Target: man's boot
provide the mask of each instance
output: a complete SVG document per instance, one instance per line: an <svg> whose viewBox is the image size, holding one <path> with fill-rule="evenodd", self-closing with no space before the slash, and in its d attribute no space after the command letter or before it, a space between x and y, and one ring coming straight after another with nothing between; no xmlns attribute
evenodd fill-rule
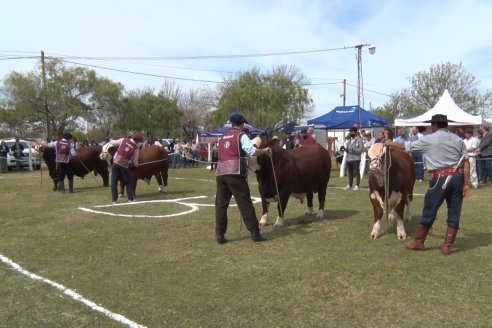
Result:
<svg viewBox="0 0 492 328"><path fill-rule="evenodd" d="M73 180L69 180L69 192L72 193L74 192L73 185Z"/></svg>
<svg viewBox="0 0 492 328"><path fill-rule="evenodd" d="M457 228L453 228L448 226L447 229L445 236L444 242L442 246L441 250L444 255L448 255L450 252L453 244L454 244L458 230Z"/></svg>
<svg viewBox="0 0 492 328"><path fill-rule="evenodd" d="M256 227L251 230L251 239L253 242L257 242L266 241L266 239L261 236L260 231L258 227Z"/></svg>
<svg viewBox="0 0 492 328"><path fill-rule="evenodd" d="M410 243L406 244L406 248L411 250L415 250L422 251L425 249L424 243L429 232L429 228L421 224L420 224L416 232L415 239L415 241Z"/></svg>

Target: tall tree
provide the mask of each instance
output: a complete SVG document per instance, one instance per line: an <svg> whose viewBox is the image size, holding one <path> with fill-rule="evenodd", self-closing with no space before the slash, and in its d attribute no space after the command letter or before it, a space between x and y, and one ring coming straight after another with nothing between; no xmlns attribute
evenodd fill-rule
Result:
<svg viewBox="0 0 492 328"><path fill-rule="evenodd" d="M299 69L293 66L279 66L264 75L256 68L238 74L225 80L219 88L219 96L218 109L214 113L214 124L219 125L227 121L232 110L237 110L248 118L253 125L265 128L271 128L279 122L298 121L309 114L313 110L312 99L306 86L309 82Z"/></svg>
<svg viewBox="0 0 492 328"><path fill-rule="evenodd" d="M438 101L443 92L447 89L457 105L465 111L473 115L480 114L486 116L491 113L491 91L481 94L478 88L480 82L476 80L474 76L466 72L461 63L459 64L453 64L448 62L436 65L432 65L429 70L416 73L410 78L411 86L410 88L398 91L392 94L389 101L375 111L378 115L388 118L392 121L397 118L408 118L420 115L432 108Z"/></svg>

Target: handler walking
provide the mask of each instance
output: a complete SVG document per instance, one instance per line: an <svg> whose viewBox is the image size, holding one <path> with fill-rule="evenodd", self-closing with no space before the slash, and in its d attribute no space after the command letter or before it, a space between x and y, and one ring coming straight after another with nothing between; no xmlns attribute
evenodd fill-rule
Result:
<svg viewBox="0 0 492 328"><path fill-rule="evenodd" d="M216 185L217 187L215 205L216 222L215 231L216 240L218 244L223 244L227 242L225 235L228 223L227 211L232 195L234 197L244 221L246 228L251 232L251 240L254 242L266 241L260 234L259 224L251 198L249 186L247 180L247 160L246 155L253 156L258 156L264 154L270 154L270 148L260 149L256 149L251 141L245 133L243 133L244 123L248 123L242 115L235 113L230 116L230 121L233 127L219 139L218 154L218 161L216 169Z"/></svg>
<svg viewBox="0 0 492 328"><path fill-rule="evenodd" d="M69 162L70 158L76 155L76 152L73 144L71 141L73 136L69 133L64 133L61 139L54 141L49 144L50 147L55 149L56 165L56 170L58 182L57 191L63 193L65 192L65 187L64 182L66 176L69 183L69 192L72 193L74 192L73 185L73 179L74 175L72 167Z"/></svg>
<svg viewBox="0 0 492 328"><path fill-rule="evenodd" d="M435 220L439 208L445 199L448 207L447 229L444 241L441 248L443 254L448 255L455 241L459 226L463 198L470 196L470 190L467 184L470 173L470 168L466 146L462 139L447 130L448 122L447 115L435 114L431 120L426 122L431 123L432 134L422 136L419 140L410 141L400 144L387 140L384 145L409 151L423 151L425 167L432 172L432 178L429 184L429 188L425 195L424 206L418 229L414 241L406 245L407 249L421 251L425 249L424 242Z"/></svg>

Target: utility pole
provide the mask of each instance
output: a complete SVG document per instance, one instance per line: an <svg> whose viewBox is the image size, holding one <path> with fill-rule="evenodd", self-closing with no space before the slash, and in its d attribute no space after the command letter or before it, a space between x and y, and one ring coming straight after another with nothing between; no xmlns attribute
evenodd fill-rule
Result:
<svg viewBox="0 0 492 328"><path fill-rule="evenodd" d="M342 94L343 100L343 105L345 108L346 104L346 79L344 79L343 82L343 96Z"/></svg>
<svg viewBox="0 0 492 328"><path fill-rule="evenodd" d="M50 136L49 125L50 125L48 111L47 95L46 88L46 79L45 62L44 51L41 50L41 57L42 77L42 86L44 102L44 107L46 118L46 140L48 140Z"/></svg>

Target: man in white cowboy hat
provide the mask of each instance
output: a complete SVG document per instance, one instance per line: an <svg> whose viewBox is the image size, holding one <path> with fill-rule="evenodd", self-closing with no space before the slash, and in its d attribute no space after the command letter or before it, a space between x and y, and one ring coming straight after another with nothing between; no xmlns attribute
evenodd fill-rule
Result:
<svg viewBox="0 0 492 328"><path fill-rule="evenodd" d="M443 254L448 255L455 241L459 226L463 199L470 195L470 190L467 184L470 174L470 168L466 146L462 139L450 132L447 128L449 122L446 115L436 114L427 122L431 124L432 134L425 135L418 139L399 144L389 140L385 141L385 146L403 149L407 151L422 151L426 169L432 172L432 178L429 183L429 188L425 195L424 206L420 220L420 224L416 233L415 241L406 245L407 249L421 251L425 249L424 244L429 231L433 224L440 206L446 199L448 211L447 229L444 241L441 248Z"/></svg>

